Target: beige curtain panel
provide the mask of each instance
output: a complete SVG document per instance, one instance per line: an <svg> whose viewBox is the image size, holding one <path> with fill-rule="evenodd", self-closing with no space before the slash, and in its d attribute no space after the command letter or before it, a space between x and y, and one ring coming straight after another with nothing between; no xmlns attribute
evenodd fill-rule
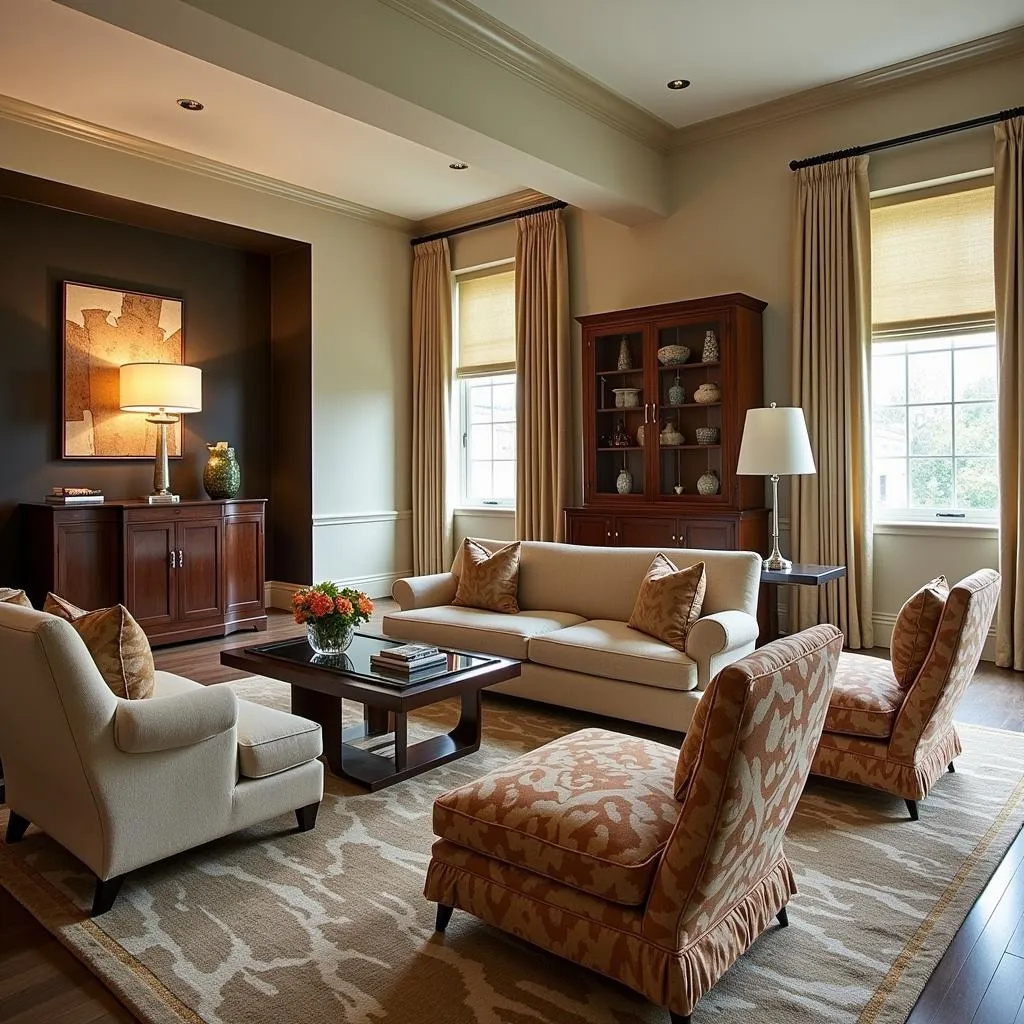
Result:
<svg viewBox="0 0 1024 1024"><path fill-rule="evenodd" d="M999 393L1000 555L1001 590L997 621L996 664L1024 672L1024 511L1021 461L1024 456L1024 361L1021 350L1024 341L1024 118L1017 117L995 125L995 242L996 324L999 359Z"/></svg>
<svg viewBox="0 0 1024 1024"><path fill-rule="evenodd" d="M837 624L845 632L847 647L872 648L872 540L870 518L869 410L870 324L870 207L866 157L856 157L796 170L793 368L793 401L804 409L817 471L816 475L792 477L793 548L796 561L847 566L847 577L823 588L792 587L796 602L794 632L823 621Z"/></svg>
<svg viewBox="0 0 1024 1024"><path fill-rule="evenodd" d="M555 541L564 540L564 509L571 499L571 439L573 431L571 411L567 243L562 210L554 210L523 217L518 222L516 260L517 465L516 528L519 539Z"/></svg>
<svg viewBox="0 0 1024 1024"><path fill-rule="evenodd" d="M413 573L418 576L448 570L452 559L452 523L447 476L449 392L451 387L452 301L449 247L446 239L422 243L414 247L412 274L412 519Z"/></svg>

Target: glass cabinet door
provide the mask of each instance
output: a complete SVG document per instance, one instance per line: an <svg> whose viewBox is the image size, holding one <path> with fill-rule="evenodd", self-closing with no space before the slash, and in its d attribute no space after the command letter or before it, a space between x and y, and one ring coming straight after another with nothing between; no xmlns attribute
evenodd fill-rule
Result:
<svg viewBox="0 0 1024 1024"><path fill-rule="evenodd" d="M648 440L646 433L652 429L646 422L651 399L645 387L647 348L644 330L638 329L631 332L600 335L594 339L596 444L594 486L595 495L643 496L649 488L645 470L644 445Z"/></svg>
<svg viewBox="0 0 1024 1024"><path fill-rule="evenodd" d="M656 423L658 450L655 494L660 498L698 499L714 504L722 500L722 354L727 324L719 319L681 323L656 323L654 332L657 384Z"/></svg>

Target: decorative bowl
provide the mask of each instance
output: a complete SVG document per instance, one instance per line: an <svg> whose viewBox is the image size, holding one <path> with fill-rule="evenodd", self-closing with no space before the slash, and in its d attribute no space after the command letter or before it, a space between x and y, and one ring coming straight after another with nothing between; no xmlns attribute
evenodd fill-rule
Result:
<svg viewBox="0 0 1024 1024"><path fill-rule="evenodd" d="M638 408L640 404L639 399L640 389L634 388L614 388L613 392L615 396L615 406L618 408Z"/></svg>
<svg viewBox="0 0 1024 1024"><path fill-rule="evenodd" d="M669 345L661 347L657 350L657 357L660 363L665 366L678 365L685 363L690 357L691 351L688 347L680 345Z"/></svg>
<svg viewBox="0 0 1024 1024"><path fill-rule="evenodd" d="M718 427L703 426L695 428L695 435L696 443L702 445L713 445L718 443L720 434Z"/></svg>

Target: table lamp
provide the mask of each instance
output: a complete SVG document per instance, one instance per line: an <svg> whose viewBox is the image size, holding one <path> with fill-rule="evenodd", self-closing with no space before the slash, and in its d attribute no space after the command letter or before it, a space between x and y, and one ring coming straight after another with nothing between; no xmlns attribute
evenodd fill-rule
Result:
<svg viewBox="0 0 1024 1024"><path fill-rule="evenodd" d="M120 366L120 407L122 411L147 413L146 421L159 426L154 469L154 493L145 497L150 503L177 502L179 497L170 491L167 445L167 426L178 422L178 414L200 412L202 407L201 369L194 367L171 363L130 363Z"/></svg>
<svg viewBox="0 0 1024 1024"><path fill-rule="evenodd" d="M814 474L816 470L802 409L797 407L778 408L774 402L767 408L755 408L747 411L736 471L738 475L764 475L770 477L773 489L772 552L763 562L764 569L772 570L789 570L793 563L783 557L779 549L778 504L778 482L781 475Z"/></svg>

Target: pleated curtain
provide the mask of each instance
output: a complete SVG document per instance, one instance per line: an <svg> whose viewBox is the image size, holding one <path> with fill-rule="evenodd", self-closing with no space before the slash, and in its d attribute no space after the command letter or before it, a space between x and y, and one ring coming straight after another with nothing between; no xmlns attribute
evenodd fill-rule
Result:
<svg viewBox="0 0 1024 1024"><path fill-rule="evenodd" d="M1024 359L1021 348L1024 343L1024 116L1000 122L995 127L995 184L994 209L996 324L999 367L998 383L1000 511L999 565L1001 576L1001 590L997 618L996 664L1024 672L1024 481L1021 464L1024 453Z"/></svg>
<svg viewBox="0 0 1024 1024"><path fill-rule="evenodd" d="M449 404L452 372L452 300L449 247L446 238L414 246L412 274L412 540L413 574L422 575L448 570L452 559L452 518L447 481Z"/></svg>
<svg viewBox="0 0 1024 1024"><path fill-rule="evenodd" d="M874 643L872 621L872 538L870 516L871 486L869 454L870 396L869 379L871 331L870 298L870 207L866 157L856 157L796 170L793 366L792 389L794 404L804 408L817 474L791 477L792 548L796 562L847 566L847 577L822 587L794 587L795 620L790 629L803 629L822 621L839 625L850 648L871 648Z"/></svg>
<svg viewBox="0 0 1024 1024"><path fill-rule="evenodd" d="M571 499L571 438L573 434L571 407L567 244L562 210L533 214L519 219L516 252L517 472L516 519L517 538L531 540L560 541L564 538L564 509Z"/></svg>

